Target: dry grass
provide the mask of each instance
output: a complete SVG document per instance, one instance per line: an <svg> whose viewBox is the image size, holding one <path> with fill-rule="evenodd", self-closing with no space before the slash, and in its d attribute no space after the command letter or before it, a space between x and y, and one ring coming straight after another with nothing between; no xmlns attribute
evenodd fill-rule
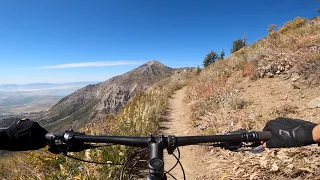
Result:
<svg viewBox="0 0 320 180"><path fill-rule="evenodd" d="M254 66L251 64L247 62L246 62L242 70L242 73L244 77L249 77L254 80L255 79L259 76L258 75L257 71L256 71Z"/></svg>
<svg viewBox="0 0 320 180"><path fill-rule="evenodd" d="M309 69L314 69L314 66L306 66L309 64L317 64L320 60L320 21L320 17L310 21L298 17L294 20L287 23L277 31L271 31L273 33L248 47L232 55L228 60L234 61L240 58L247 60L243 69L243 76L249 76L255 79L257 74L255 72L261 73L263 68L267 67L268 65L272 66L271 71L274 75L284 74L290 76L294 72L299 72L303 77L308 78L310 74L315 72ZM278 65L290 65L285 70L282 68L278 69ZM310 79L315 82L313 78L319 78L311 76ZM281 72L276 73L279 69ZM288 70L292 69L292 71Z"/></svg>
<svg viewBox="0 0 320 180"><path fill-rule="evenodd" d="M320 63L320 18L310 21L301 18L297 18L287 23L277 31L270 31L270 35L249 46L240 50L224 60L213 64L204 70L197 76L189 81L186 101L189 105L194 126L203 134L210 134L223 133L241 128L249 130L261 130L268 120L281 116L286 117L308 119L318 123L318 110L307 110L301 105L307 103L311 99L320 95L317 90L313 90L310 85L319 85ZM294 149L278 150L267 151L257 156L249 153L237 153L214 149L213 157L217 165L212 169L211 176L207 176L208 179L216 178L233 179L289 179L293 178L302 179L313 179L319 176L319 164L316 160L319 154L315 146ZM294 73L298 75L299 89L294 88L290 79ZM269 77L276 77L268 87L269 81L259 81L261 77ZM277 84L277 77L281 81L284 85ZM305 92L310 96L299 96Z"/></svg>
<svg viewBox="0 0 320 180"><path fill-rule="evenodd" d="M298 107L297 106L293 106L288 104L284 104L286 105L278 106L274 107L270 113L270 116L273 117L285 117L290 114L294 114L298 112L297 111Z"/></svg>
<svg viewBox="0 0 320 180"><path fill-rule="evenodd" d="M258 79L261 69L269 66L271 70L269 72L275 76L283 74L286 78L290 78L292 73L298 73L303 83L310 84L319 84L320 60L320 17L310 21L299 17L287 23L277 31L268 31L274 33L247 47L243 48L232 55L223 61L218 61L202 71L199 75L189 81L188 88L188 93L186 101L192 104L191 109L194 121L215 113L220 110L226 114L232 110L236 110L240 113L242 108L247 104L246 100L238 97L234 84L240 81L244 78L248 77L252 80ZM273 113L277 115L282 115L287 114L276 109ZM233 119L231 117L221 119Z"/></svg>
<svg viewBox="0 0 320 180"><path fill-rule="evenodd" d="M320 83L320 47L319 49L319 53L317 54L307 55L302 58L304 61L301 62L301 61L297 63L297 66L295 67L295 71L300 75L302 76L302 79L305 79L307 84L312 85L319 85Z"/></svg>

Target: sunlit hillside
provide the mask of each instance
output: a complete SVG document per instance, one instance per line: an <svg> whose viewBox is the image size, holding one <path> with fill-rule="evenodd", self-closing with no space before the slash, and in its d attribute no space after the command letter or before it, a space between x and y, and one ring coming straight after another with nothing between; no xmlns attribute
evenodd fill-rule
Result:
<svg viewBox="0 0 320 180"><path fill-rule="evenodd" d="M189 104L192 115L193 124L200 134L210 134L223 133L241 128L252 130L262 130L267 121L279 117L285 117L298 118L311 121L320 124L320 111L319 106L320 86L320 18L309 20L298 17L277 30L269 29L269 35L255 43L236 52L226 59L213 63L190 81L188 85L188 96L186 100ZM219 164L219 168L213 168L210 172L226 179L239 178L262 179L266 178L285 179L295 178L312 179L318 177L320 163L316 160L319 155L319 149L315 146L290 149L265 151L259 155L253 155L249 153L225 153L218 150L210 156Z"/></svg>

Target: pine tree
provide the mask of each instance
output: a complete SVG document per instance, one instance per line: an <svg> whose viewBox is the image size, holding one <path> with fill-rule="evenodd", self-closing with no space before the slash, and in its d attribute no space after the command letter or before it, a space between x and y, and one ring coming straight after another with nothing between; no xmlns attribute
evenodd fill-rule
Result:
<svg viewBox="0 0 320 180"><path fill-rule="evenodd" d="M225 54L224 50L222 50L218 59L219 60L223 60L225 56Z"/></svg>
<svg viewBox="0 0 320 180"><path fill-rule="evenodd" d="M246 42L245 35L243 39L239 39L233 42L233 45L231 50L229 51L232 53L236 52L237 51L246 46Z"/></svg>
<svg viewBox="0 0 320 180"><path fill-rule="evenodd" d="M212 63L214 63L218 58L218 57L217 53L216 53L212 51L210 51L206 56L203 61L203 66L206 67Z"/></svg>

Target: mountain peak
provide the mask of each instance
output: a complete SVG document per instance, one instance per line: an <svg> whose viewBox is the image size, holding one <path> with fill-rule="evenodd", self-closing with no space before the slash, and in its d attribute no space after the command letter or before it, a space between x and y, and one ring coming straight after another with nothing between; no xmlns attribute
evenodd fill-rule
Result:
<svg viewBox="0 0 320 180"><path fill-rule="evenodd" d="M150 60L152 61L149 61L145 64L150 65L159 64L164 65L158 61L154 60Z"/></svg>
<svg viewBox="0 0 320 180"><path fill-rule="evenodd" d="M173 69L163 64L158 61L154 60L150 61L148 61L148 62L133 70L127 73L128 74L130 74L130 76L151 76L156 75L156 76L160 75L161 76L165 74L171 74L173 71ZM130 79L129 77L128 79Z"/></svg>

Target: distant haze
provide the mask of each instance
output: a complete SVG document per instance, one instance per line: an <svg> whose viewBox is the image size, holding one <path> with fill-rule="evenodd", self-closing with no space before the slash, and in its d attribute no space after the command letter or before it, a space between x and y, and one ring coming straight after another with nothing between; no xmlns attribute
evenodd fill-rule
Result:
<svg viewBox="0 0 320 180"><path fill-rule="evenodd" d="M95 84L99 82L97 81L82 81L84 82L79 82L63 83L59 84L45 83L40 83L20 84L4 84L0 85L0 95L4 94L3 93L7 94L18 93L24 93L26 94L31 93L33 94L38 93L38 95L44 95L61 96L65 96L73 92L78 89L90 84Z"/></svg>
<svg viewBox="0 0 320 180"><path fill-rule="evenodd" d="M0 85L0 117L19 114L39 112L44 111L49 109L60 100L64 97L76 91L77 90L90 84L95 84L99 82L93 81L84 81L82 82L76 82L60 84L43 83L21 84L6 84Z"/></svg>

